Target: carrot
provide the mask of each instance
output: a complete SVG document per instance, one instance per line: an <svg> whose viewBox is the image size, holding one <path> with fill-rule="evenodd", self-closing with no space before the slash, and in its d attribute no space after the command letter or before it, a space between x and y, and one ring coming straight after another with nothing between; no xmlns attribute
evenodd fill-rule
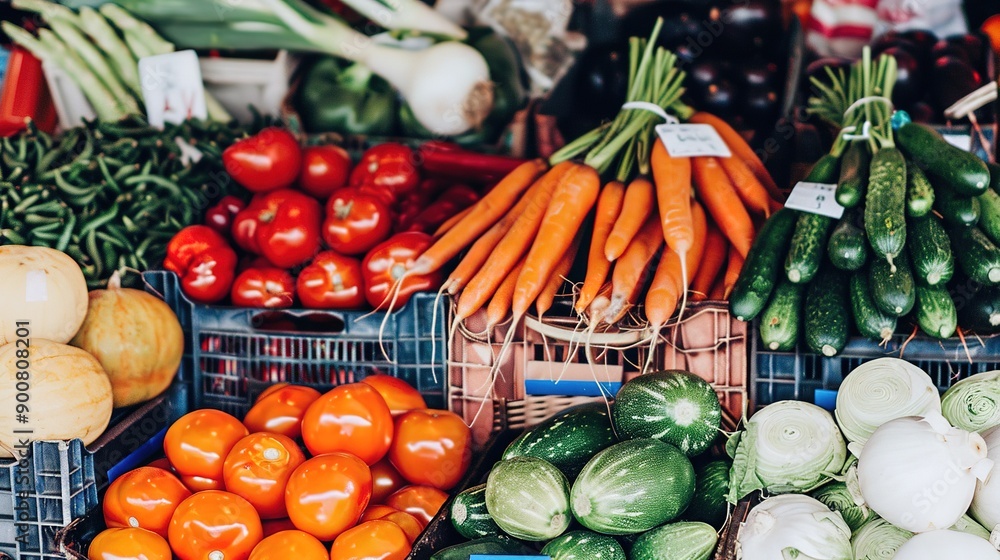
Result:
<svg viewBox="0 0 1000 560"><path fill-rule="evenodd" d="M539 180L540 185L521 214L517 216L512 226L498 243L484 264L466 285L459 298L455 314L458 319L466 318L479 309L487 302L516 264L527 252L538 235L539 231L558 186L569 172L577 168L577 164L566 162L568 166L560 164L554 167Z"/></svg>
<svg viewBox="0 0 1000 560"><path fill-rule="evenodd" d="M704 268L699 266L707 243L707 222L704 211L696 201L691 201L694 242L691 248L683 258L677 251L669 250L662 255L645 298L644 306L646 315L652 329L658 331L674 313L687 289L687 280L686 271L693 271Z"/></svg>
<svg viewBox="0 0 1000 560"><path fill-rule="evenodd" d="M661 140L656 140L651 153L651 166L656 184L656 194L664 238L668 246L677 253L686 253L694 242L690 201L692 197L691 158L675 158L669 155Z"/></svg>
<svg viewBox="0 0 1000 560"><path fill-rule="evenodd" d="M605 244L605 255L608 261L614 261L623 254L632 240L638 233L653 209L655 193L653 185L648 179L640 177L633 180L626 189L621 211L614 224Z"/></svg>
<svg viewBox="0 0 1000 560"><path fill-rule="evenodd" d="M572 268L579 246L579 238L577 238L569 250L562 257L535 301L536 310L540 318L548 311L552 308L555 298L558 294L560 288L566 280L566 276Z"/></svg>
<svg viewBox="0 0 1000 560"><path fill-rule="evenodd" d="M691 283L691 293L690 298L695 301L705 300L716 278L726 263L728 252L728 243L725 238L714 224L708 224L703 257Z"/></svg>
<svg viewBox="0 0 1000 560"><path fill-rule="evenodd" d="M753 241L754 235L754 227L750 217L717 159L712 157L695 157L693 163L695 186L699 197L721 231L740 254L745 258Z"/></svg>
<svg viewBox="0 0 1000 560"><path fill-rule="evenodd" d="M720 270L719 276L715 279L707 298L710 301L722 301L726 299L725 292L725 285L724 280L725 274L725 270Z"/></svg>
<svg viewBox="0 0 1000 560"><path fill-rule="evenodd" d="M588 256L587 269L584 281L579 293L575 307L577 313L582 314L593 300L601 286L606 280L611 267L611 262L606 258L604 250L605 244L616 220L620 214L625 193L625 187L621 182L613 181L606 184L598 199L592 238Z"/></svg>
<svg viewBox="0 0 1000 560"><path fill-rule="evenodd" d="M612 290L612 284L610 281L602 285L595 297L587 309L587 313L588 319L591 324L595 324L603 316L605 311L610 303L610 298Z"/></svg>
<svg viewBox="0 0 1000 560"><path fill-rule="evenodd" d="M545 169L546 164L543 160L537 159L520 164L477 202L468 213L420 256L415 261L408 273L416 275L424 275L438 270L470 244L495 223L514 206L521 195Z"/></svg>
<svg viewBox="0 0 1000 560"><path fill-rule="evenodd" d="M655 213L647 218L640 231L633 239L624 253L616 263L612 276L612 292L610 304L605 315L605 321L609 323L617 322L634 303L639 291L644 284L644 276L647 272L650 264L664 243L659 217Z"/></svg>
<svg viewBox="0 0 1000 560"><path fill-rule="evenodd" d="M511 271L500 285L490 301L486 310L487 322L486 327L488 332L505 319L511 308L512 296L518 275L524 263L522 259Z"/></svg>
<svg viewBox="0 0 1000 560"><path fill-rule="evenodd" d="M737 157L719 158L720 163L728 176L738 195L748 210L757 214L762 214L766 217L770 215L773 201L763 184L758 180L744 160Z"/></svg>
<svg viewBox="0 0 1000 560"><path fill-rule="evenodd" d="M781 192L756 152L751 148L744 138L722 119L709 113L697 112L689 119L690 123L709 124L718 132L735 157L742 159L765 188L772 198L778 201L784 201L785 197Z"/></svg>
<svg viewBox="0 0 1000 560"><path fill-rule="evenodd" d="M576 165L561 178L543 219L536 240L532 245L518 279L514 295L512 308L515 319L519 320L537 297L561 257L570 247L582 223L596 202L600 188L600 179L596 170L586 165Z"/></svg>
<svg viewBox="0 0 1000 560"><path fill-rule="evenodd" d="M723 286L724 284L723 300L727 300L730 295L743 267L745 257L741 255L731 246L728 258L728 262L724 277Z"/></svg>
<svg viewBox="0 0 1000 560"><path fill-rule="evenodd" d="M444 222L434 233L434 237L438 238L445 233L453 228L456 224L467 216L473 210L474 206L470 206L461 211Z"/></svg>

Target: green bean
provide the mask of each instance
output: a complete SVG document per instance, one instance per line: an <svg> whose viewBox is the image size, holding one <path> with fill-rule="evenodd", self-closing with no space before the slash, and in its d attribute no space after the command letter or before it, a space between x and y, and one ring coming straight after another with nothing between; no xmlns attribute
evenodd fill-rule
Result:
<svg viewBox="0 0 1000 560"><path fill-rule="evenodd" d="M107 185L117 193L121 193L122 189L115 180L109 169L104 157L99 155L96 159L102 175L107 183Z"/></svg>
<svg viewBox="0 0 1000 560"><path fill-rule="evenodd" d="M113 206L84 225L80 232L81 236L86 235L117 217L119 209L118 205L113 205Z"/></svg>
<svg viewBox="0 0 1000 560"><path fill-rule="evenodd" d="M72 233L76 223L77 218L74 214L70 213L66 226L54 248L59 251L65 251L70 241Z"/></svg>
<svg viewBox="0 0 1000 560"><path fill-rule="evenodd" d="M73 185L62 176L63 175L57 169L53 177L55 183L59 190L68 195L73 196L84 196L92 193L97 188L92 186L88 187L80 187Z"/></svg>
<svg viewBox="0 0 1000 560"><path fill-rule="evenodd" d="M24 213L30 207L40 200L41 196L40 193L25 198L18 203L13 209L13 213L18 214Z"/></svg>
<svg viewBox="0 0 1000 560"><path fill-rule="evenodd" d="M96 275L100 276L103 272L103 260L102 258L96 242L96 232L92 230L86 234L85 243L85 248L87 253L90 257L96 268Z"/></svg>
<svg viewBox="0 0 1000 560"><path fill-rule="evenodd" d="M13 230L11 229L5 229L0 232L0 236L5 238L12 243L18 245L23 245L27 244L27 240L22 236Z"/></svg>

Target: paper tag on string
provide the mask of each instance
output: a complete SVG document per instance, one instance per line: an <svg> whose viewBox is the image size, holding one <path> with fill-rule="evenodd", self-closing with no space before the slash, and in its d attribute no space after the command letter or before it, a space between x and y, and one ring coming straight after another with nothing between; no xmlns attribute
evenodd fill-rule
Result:
<svg viewBox="0 0 1000 560"><path fill-rule="evenodd" d="M165 54L145 57L139 60L138 66L143 97L149 124L154 127L162 128L166 122L177 124L191 118L206 119L207 115L204 87L197 55L192 49Z"/></svg>
<svg viewBox="0 0 1000 560"><path fill-rule="evenodd" d="M970 151L972 147L972 137L968 134L942 134L942 135L946 142L965 151Z"/></svg>
<svg viewBox="0 0 1000 560"><path fill-rule="evenodd" d="M784 205L787 208L825 216L835 219L841 219L845 208L837 202L835 196L837 185L833 184L806 182L799 182L792 190Z"/></svg>
<svg viewBox="0 0 1000 560"><path fill-rule="evenodd" d="M702 124L680 124L666 123L655 126L655 130L671 157L695 157L700 156L731 157L731 151L712 125Z"/></svg>

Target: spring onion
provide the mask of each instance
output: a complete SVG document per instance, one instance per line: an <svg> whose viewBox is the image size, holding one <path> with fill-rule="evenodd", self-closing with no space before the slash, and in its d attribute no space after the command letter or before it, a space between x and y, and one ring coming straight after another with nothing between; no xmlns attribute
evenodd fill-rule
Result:
<svg viewBox="0 0 1000 560"><path fill-rule="evenodd" d="M900 547L896 552L893 560L941 560L947 558L959 558L967 560L1000 560L1000 554L989 541L966 533L949 530L936 530L914 536Z"/></svg>
<svg viewBox="0 0 1000 560"><path fill-rule="evenodd" d="M994 466L993 471L987 479L978 483L970 510L972 517L988 530L993 532L1000 524L1000 467ZM982 434L988 450L988 458L996 462L1000 462L1000 427L993 427Z"/></svg>
<svg viewBox="0 0 1000 560"><path fill-rule="evenodd" d="M851 545L851 530L838 512L831 511L822 503L810 497L801 495L783 495L770 498L751 510L745 522L741 525L737 540L737 559L752 560L786 560L792 558L819 560L853 560Z"/></svg>
<svg viewBox="0 0 1000 560"><path fill-rule="evenodd" d="M127 87L135 94L141 93L141 87L138 74L137 61L132 55L127 46L107 20L91 8L83 6L79 13L80 24L84 30L110 60L118 76Z"/></svg>
<svg viewBox="0 0 1000 560"><path fill-rule="evenodd" d="M856 530L852 537L852 547L855 560L891 560L900 546L901 546L912 537L913 533L895 526L884 519L876 517Z"/></svg>
<svg viewBox="0 0 1000 560"><path fill-rule="evenodd" d="M813 492L811 496L828 506L831 510L840 512L845 521L853 532L877 516L865 505L862 497L850 491L848 485L843 482L832 482Z"/></svg>
<svg viewBox="0 0 1000 560"><path fill-rule="evenodd" d="M1000 371L991 371L977 374L958 382L946 391L942 398L942 413L952 425L962 429L981 433L993 427L1000 425Z"/></svg>

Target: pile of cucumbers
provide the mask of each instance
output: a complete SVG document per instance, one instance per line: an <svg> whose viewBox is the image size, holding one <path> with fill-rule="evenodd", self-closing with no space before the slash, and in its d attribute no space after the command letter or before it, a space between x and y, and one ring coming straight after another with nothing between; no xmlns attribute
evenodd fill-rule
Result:
<svg viewBox="0 0 1000 560"><path fill-rule="evenodd" d="M959 327L980 334L1000 333L1000 168L948 143L940 134L925 125L907 122L895 129L894 140L873 153L868 142L854 140L839 157L827 154L815 164L806 181L837 185L836 201L846 208L840 220L787 208L779 209L761 228L730 298L730 310L740 321L758 320L761 342L770 351L792 351L801 340L810 351L832 357L844 349L853 328L863 336L884 344L896 333L912 334L917 328L933 338L951 338Z"/></svg>

